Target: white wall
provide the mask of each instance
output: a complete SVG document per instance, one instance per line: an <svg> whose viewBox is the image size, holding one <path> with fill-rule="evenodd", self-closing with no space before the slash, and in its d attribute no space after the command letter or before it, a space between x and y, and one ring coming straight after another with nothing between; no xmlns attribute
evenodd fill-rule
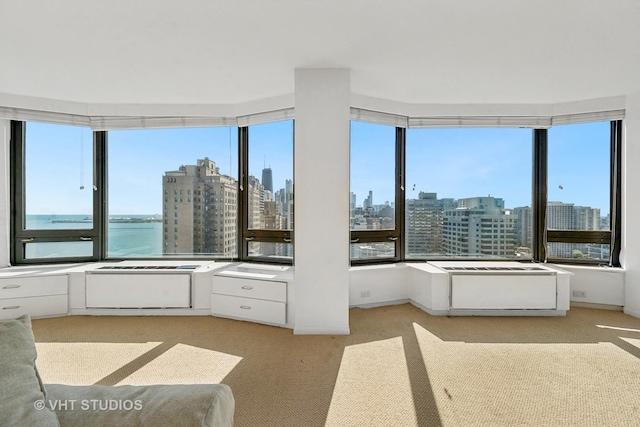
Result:
<svg viewBox="0 0 640 427"><path fill-rule="evenodd" d="M9 177L9 168L10 158L9 154L10 132L10 120L0 119L0 267L5 267L9 265L10 237L10 200Z"/></svg>
<svg viewBox="0 0 640 427"><path fill-rule="evenodd" d="M295 252L295 334L349 334L348 310L349 306L349 204L350 122L350 71L345 69L297 69L295 76L295 137L294 160L295 214L294 248Z"/></svg>
<svg viewBox="0 0 640 427"><path fill-rule="evenodd" d="M349 300L350 306L368 306L385 305L397 302L406 302L409 297L409 282L408 277L409 269L402 264L386 264L382 265L377 265L354 267L350 269L349 276Z"/></svg>
<svg viewBox="0 0 640 427"><path fill-rule="evenodd" d="M627 97L625 128L625 141L623 153L623 195L622 200L623 226L621 263L626 268L624 312L640 318L640 194L637 187L640 180L640 92Z"/></svg>
<svg viewBox="0 0 640 427"><path fill-rule="evenodd" d="M554 265L556 268L573 273L570 279L570 298L572 302L578 302L609 305L620 307L624 306L625 295L625 271L620 268L594 267L586 266L574 266L561 264L563 265ZM584 297L578 296L574 296L574 291L586 293Z"/></svg>

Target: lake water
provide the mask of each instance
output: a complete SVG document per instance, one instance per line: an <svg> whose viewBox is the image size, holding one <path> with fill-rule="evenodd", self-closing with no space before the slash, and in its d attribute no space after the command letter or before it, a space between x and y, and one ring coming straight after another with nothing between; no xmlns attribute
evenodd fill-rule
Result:
<svg viewBox="0 0 640 427"><path fill-rule="evenodd" d="M162 257L162 223L158 217L153 215L120 215L111 217L108 228L108 245L107 256L115 258L140 257ZM26 215L27 229L44 229L48 230L57 229L91 229L93 225L91 219L84 215ZM77 246L84 243L69 242L71 243L57 243L44 246L34 247L35 251L31 253L29 257L71 256L79 254ZM137 222L145 219L153 219L158 222Z"/></svg>

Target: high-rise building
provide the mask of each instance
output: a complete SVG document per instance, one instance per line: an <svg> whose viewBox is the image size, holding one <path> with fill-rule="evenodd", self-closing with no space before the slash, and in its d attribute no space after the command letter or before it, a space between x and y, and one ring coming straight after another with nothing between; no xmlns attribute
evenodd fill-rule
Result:
<svg viewBox="0 0 640 427"><path fill-rule="evenodd" d="M443 244L442 236L445 211L456 207L456 202L452 198L440 199L437 198L437 193L430 193L420 192L417 199L407 199L405 208L406 246L406 253L408 257L421 257L430 256L443 253Z"/></svg>
<svg viewBox="0 0 640 427"><path fill-rule="evenodd" d="M369 191L368 197L363 201L363 207L365 210L373 207L373 198L372 191Z"/></svg>
<svg viewBox="0 0 640 427"><path fill-rule="evenodd" d="M522 257L530 257L532 253L533 242L532 238L533 234L532 221L532 208L528 206L518 207L511 210L515 220L515 236L516 254Z"/></svg>
<svg viewBox="0 0 640 427"><path fill-rule="evenodd" d="M460 198L457 208L445 210L445 220L443 226L443 249L446 254L474 257L505 257L509 258L515 256L515 219L509 210L504 209L504 200L497 198L489 197Z"/></svg>
<svg viewBox="0 0 640 427"><path fill-rule="evenodd" d="M196 165L181 165L178 170L165 172L163 179L163 254L212 254L223 257L236 257L237 225L237 182L234 178L220 174L215 162L206 157L197 160Z"/></svg>
<svg viewBox="0 0 640 427"><path fill-rule="evenodd" d="M575 205L571 203L565 203L556 201L548 202L546 215L547 219L546 223L548 230L599 230L601 226L600 213L600 209ZM554 242L548 245L548 257L572 258L578 254L587 255L595 251L601 254L607 251L594 245L584 244L561 243Z"/></svg>
<svg viewBox="0 0 640 427"><path fill-rule="evenodd" d="M272 170L270 167L268 168L265 167L262 171L262 180L261 182L264 188L264 190L273 193L273 185Z"/></svg>

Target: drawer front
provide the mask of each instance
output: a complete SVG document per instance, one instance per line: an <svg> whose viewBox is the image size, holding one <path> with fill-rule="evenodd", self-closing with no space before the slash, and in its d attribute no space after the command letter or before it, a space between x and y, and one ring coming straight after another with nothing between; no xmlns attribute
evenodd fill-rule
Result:
<svg viewBox="0 0 640 427"><path fill-rule="evenodd" d="M29 314L32 318L51 316L59 316L68 314L68 298L66 294L64 295L58 295L22 298L8 299L0 300L0 319L10 319L18 317L25 314Z"/></svg>
<svg viewBox="0 0 640 427"><path fill-rule="evenodd" d="M213 281L212 292L218 294L231 295L240 297L255 298L274 301L286 302L287 296L287 286L286 282L255 280L243 278L236 278L220 276L213 276Z"/></svg>
<svg viewBox="0 0 640 427"><path fill-rule="evenodd" d="M212 294L211 300L212 314L221 316L280 325L286 324L286 303L282 302L270 301L215 294Z"/></svg>
<svg viewBox="0 0 640 427"><path fill-rule="evenodd" d="M13 298L18 298L35 296L58 295L67 294L68 283L68 279L66 275L59 275L57 276L45 276L33 277L11 278L4 278L0 279L0 299Z"/></svg>

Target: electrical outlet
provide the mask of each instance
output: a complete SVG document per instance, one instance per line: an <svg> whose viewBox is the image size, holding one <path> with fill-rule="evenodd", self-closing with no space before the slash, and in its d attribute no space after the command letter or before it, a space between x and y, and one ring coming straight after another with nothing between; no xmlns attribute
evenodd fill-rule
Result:
<svg viewBox="0 0 640 427"><path fill-rule="evenodd" d="M365 298L366 297L370 297L370 295L371 295L369 290L362 290L361 293L361 297Z"/></svg>
<svg viewBox="0 0 640 427"><path fill-rule="evenodd" d="M574 297L581 298L585 298L586 296L586 292L584 291L573 290L572 292L572 296Z"/></svg>

